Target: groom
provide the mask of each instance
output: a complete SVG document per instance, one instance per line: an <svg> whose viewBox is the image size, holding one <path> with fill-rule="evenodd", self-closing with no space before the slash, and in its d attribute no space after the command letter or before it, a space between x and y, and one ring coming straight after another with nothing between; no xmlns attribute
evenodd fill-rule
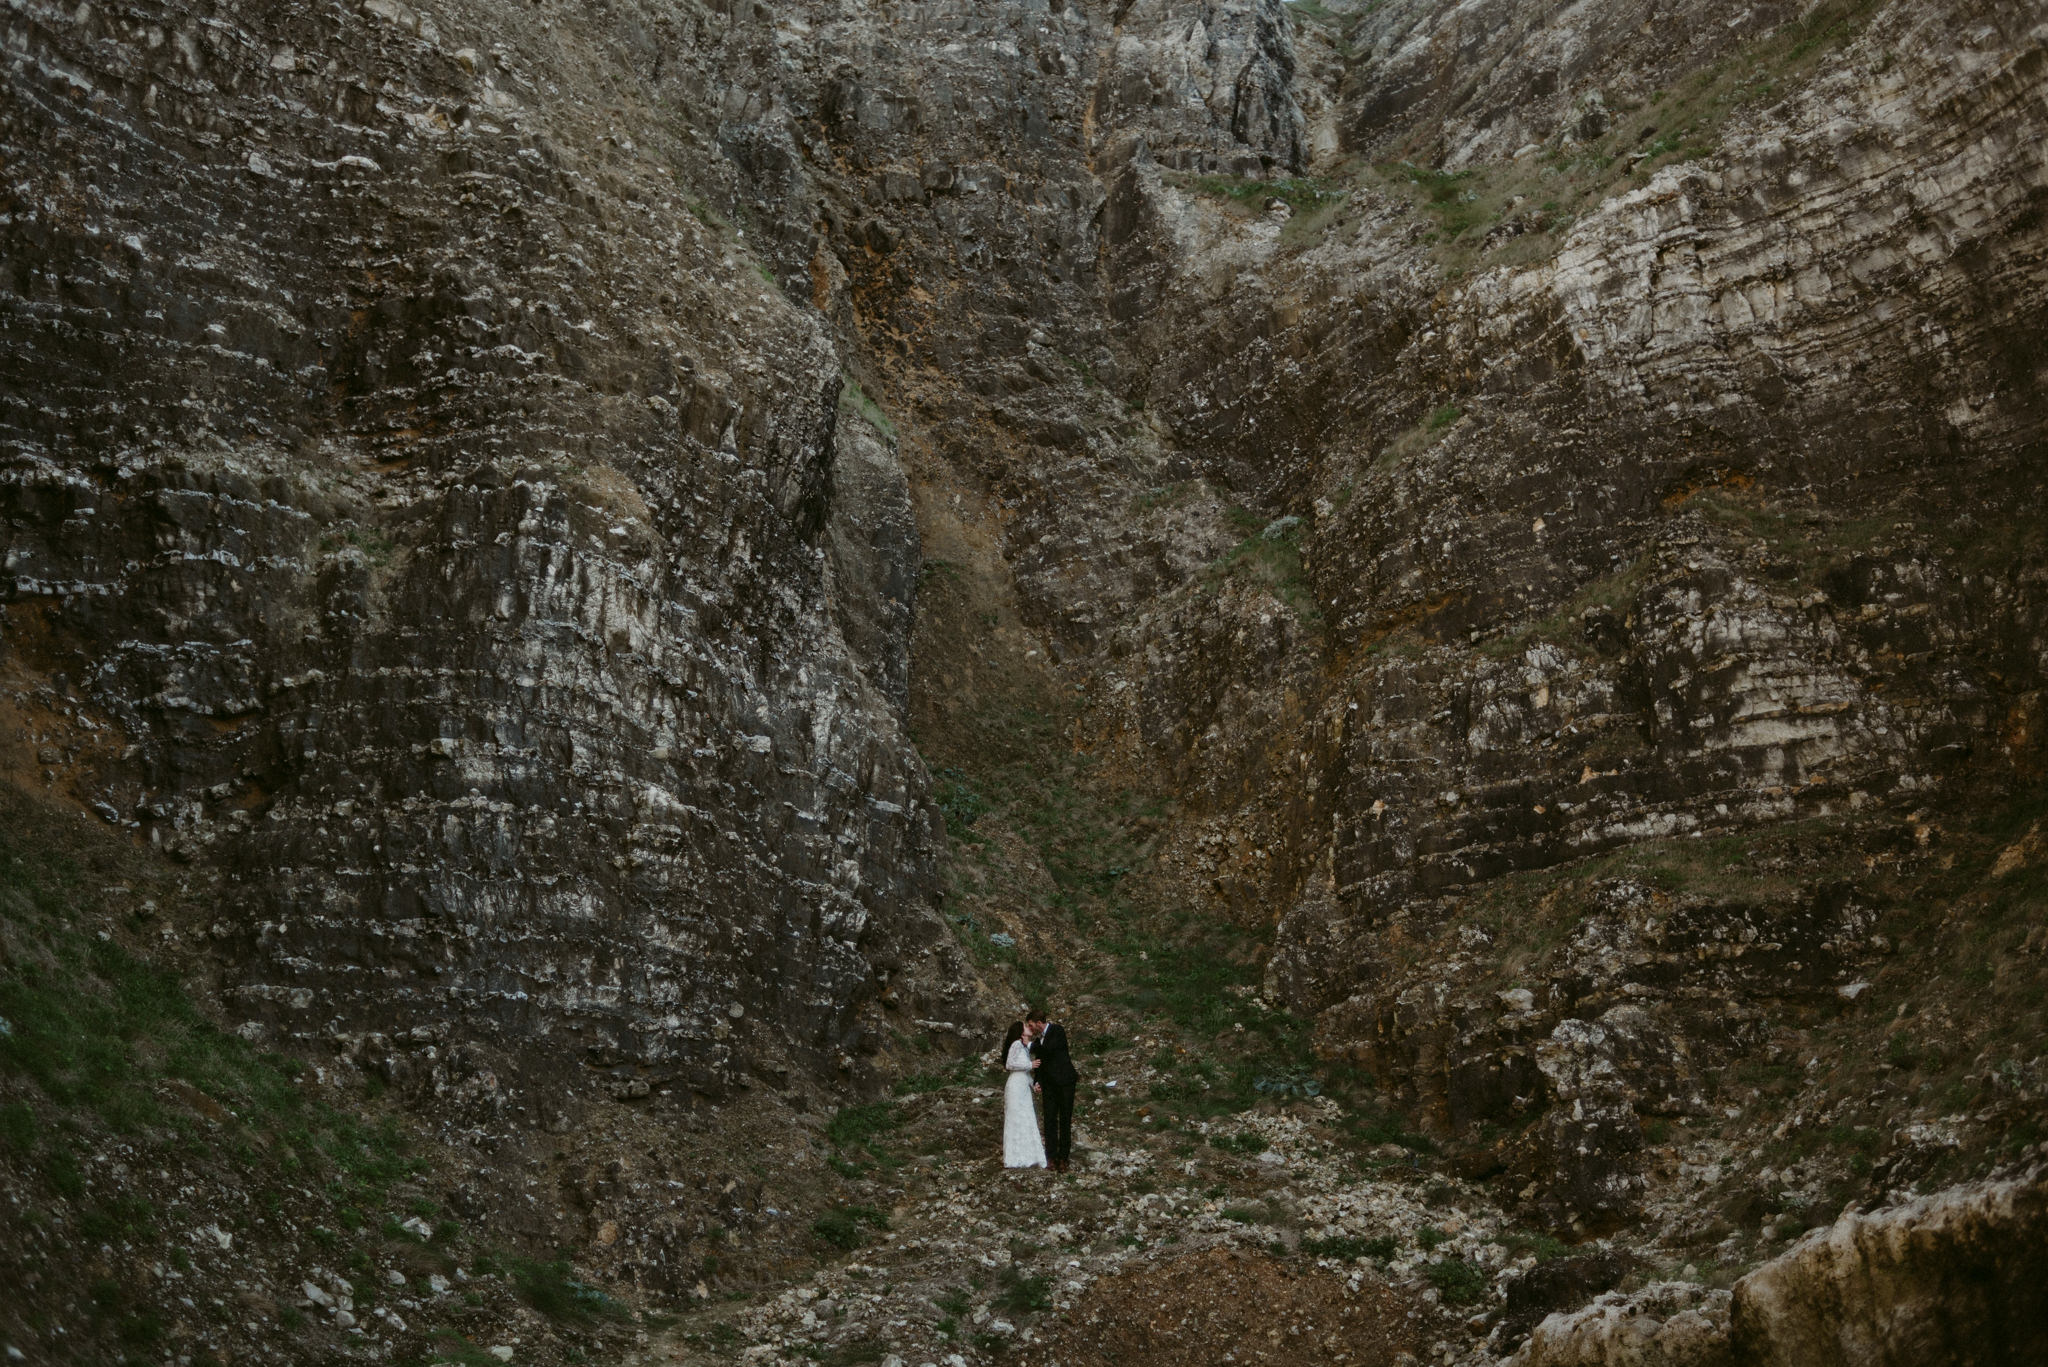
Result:
<svg viewBox="0 0 2048 1367"><path fill-rule="evenodd" d="M1043 1112L1043 1128L1049 1166L1055 1172L1064 1172L1068 1169L1072 1139L1072 1119L1078 1075L1071 1059L1065 1029L1059 1023L1049 1023L1043 1009L1032 1009L1026 1017L1026 1038L1037 1064L1034 1076L1034 1089L1040 1092Z"/></svg>

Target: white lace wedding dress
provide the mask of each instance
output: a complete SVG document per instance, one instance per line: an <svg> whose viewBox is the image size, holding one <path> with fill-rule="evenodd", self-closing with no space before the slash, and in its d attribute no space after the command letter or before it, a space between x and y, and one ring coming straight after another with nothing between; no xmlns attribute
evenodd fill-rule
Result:
<svg viewBox="0 0 2048 1367"><path fill-rule="evenodd" d="M1046 1167L1047 1160L1034 1108L1031 1086L1032 1064L1029 1046L1020 1040L1011 1045L1005 1061L1007 1071L1003 1136L1004 1164L1006 1168Z"/></svg>

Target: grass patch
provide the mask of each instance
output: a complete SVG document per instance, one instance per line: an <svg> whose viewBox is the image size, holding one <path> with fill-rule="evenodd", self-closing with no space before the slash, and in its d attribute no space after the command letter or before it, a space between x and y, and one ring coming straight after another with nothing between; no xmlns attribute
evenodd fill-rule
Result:
<svg viewBox="0 0 2048 1367"><path fill-rule="evenodd" d="M74 1235L40 1256L53 1294L87 1281L78 1261L105 1243L134 1250L121 1266L147 1266L152 1257L183 1273L200 1260L186 1243L192 1218L179 1199L162 1209L124 1187L108 1160L115 1155L138 1172L164 1171L171 1186L194 1192L241 1192L251 1199L242 1219L221 1223L234 1233L236 1257L250 1244L295 1262L321 1261L357 1279L361 1308L371 1307L382 1289L370 1270L392 1251L373 1231L395 1232L399 1218L440 1213L409 1184L429 1169L412 1133L393 1117L339 1110L302 1085L302 1065L221 1028L175 977L126 947L126 931L144 927L128 910L148 897L160 908L148 925L181 924L194 912L154 858L76 819L14 794L0 796L0 1053L0 1164L52 1219L67 1221ZM79 1360L122 1362L169 1333L150 1308L160 1288L128 1288L124 1272L107 1279L104 1314L75 1322ZM29 1292L26 1314L49 1313Z"/></svg>
<svg viewBox="0 0 2048 1367"><path fill-rule="evenodd" d="M514 1258L509 1263L511 1281L520 1299L539 1313L560 1324L589 1324L601 1320L618 1320L629 1318L629 1311L619 1302L578 1279L567 1260L543 1261Z"/></svg>
<svg viewBox="0 0 2048 1367"><path fill-rule="evenodd" d="M1350 188L1334 181L1315 177L1296 177L1273 179L1224 175L1199 175L1167 171L1167 182L1201 195L1224 201L1249 214L1263 213L1274 200L1285 204L1290 212L1280 234L1282 242L1289 245L1316 240L1349 200Z"/></svg>
<svg viewBox="0 0 2048 1367"><path fill-rule="evenodd" d="M1195 497L1201 487L1197 481L1185 480L1151 489L1135 498L1132 507L1134 513L1143 514L1159 509L1179 507Z"/></svg>
<svg viewBox="0 0 2048 1367"><path fill-rule="evenodd" d="M933 799L943 815L949 835L958 840L970 840L974 823L989 810L989 802L973 789L967 775L958 768L948 766L933 772Z"/></svg>
<svg viewBox="0 0 2048 1367"><path fill-rule="evenodd" d="M1167 173L1168 181L1212 198L1218 198L1255 211L1262 210L1273 200L1280 200L1296 214L1342 200L1347 190L1328 181L1311 177L1268 179L1237 176Z"/></svg>
<svg viewBox="0 0 2048 1367"><path fill-rule="evenodd" d="M870 1206L858 1203L832 1208L812 1224L812 1233L823 1242L840 1251L850 1251L867 1243L875 1231L887 1230L889 1222L886 1214Z"/></svg>
<svg viewBox="0 0 2048 1367"><path fill-rule="evenodd" d="M1390 163L1385 169L1388 175L1405 180L1420 194L1420 202L1437 220L1444 239L1453 240L1490 218L1488 209L1482 206L1482 196L1473 171L1446 172L1405 162Z"/></svg>
<svg viewBox="0 0 2048 1367"><path fill-rule="evenodd" d="M898 440L897 429L880 405L866 394L858 382L849 375L843 375L840 402L840 411L860 416L892 443Z"/></svg>
<svg viewBox="0 0 2048 1367"><path fill-rule="evenodd" d="M1538 642L1567 643L1582 646L1593 643L1588 641L1587 614L1598 609L1625 617L1654 568L1651 558L1644 555L1624 568L1584 583L1550 613L1509 634L1486 641L1479 649L1492 659L1513 659Z"/></svg>
<svg viewBox="0 0 2048 1367"><path fill-rule="evenodd" d="M1232 509L1232 519L1242 528L1257 528L1204 570L1204 582L1212 591L1228 580L1263 588L1307 621L1319 616L1313 593L1305 581L1301 541L1305 525L1300 518L1284 517L1266 522L1240 509Z"/></svg>
<svg viewBox="0 0 2048 1367"><path fill-rule="evenodd" d="M0 1073L33 1086L56 1112L123 1136L167 1128L198 1136L201 1127L183 1105L163 1101L165 1084L182 1084L218 1117L215 1142L229 1150L260 1147L290 1166L313 1169L337 1198L380 1201L391 1186L423 1170L408 1135L391 1118L368 1122L306 1097L297 1081L302 1067L294 1060L260 1050L208 1020L174 977L133 955L118 943L85 934L74 921L85 898L82 872L63 858L25 849L16 836L0 837L0 901L16 951L0 980L0 1015L11 1027L0 1039ZM18 1100L7 1107L4 1129L9 1147L26 1146L40 1129L33 1106Z"/></svg>
<svg viewBox="0 0 2048 1367"><path fill-rule="evenodd" d="M1404 462L1410 461L1431 449L1444 437L1463 415L1463 410L1454 404L1444 404L1395 437L1375 455L1366 468L1366 478L1383 477Z"/></svg>
<svg viewBox="0 0 2048 1367"><path fill-rule="evenodd" d="M975 1080L979 1070L975 1058L968 1057L957 1060L950 1066L907 1076L897 1081L892 1088L893 1094L900 1098L920 1095L954 1086L965 1085Z"/></svg>
<svg viewBox="0 0 2048 1367"><path fill-rule="evenodd" d="M1805 15L1751 41L1638 104L1620 103L1607 108L1608 127L1597 137L1567 146L1560 138L1543 151L1515 160L1449 171L1396 160L1357 172L1358 179L1409 200L1429 221L1428 243L1441 266L1454 275L1479 266L1549 258L1577 218L1609 198L1645 184L1661 168L1714 155L1728 120L1740 111L1768 105L1813 76L1827 56L1853 40L1879 0L1827 0Z"/></svg>
<svg viewBox="0 0 2048 1367"><path fill-rule="evenodd" d="M1346 1113L1341 1123L1342 1132L1354 1146L1374 1148L1392 1143L1414 1154L1434 1153L1436 1145L1426 1136L1409 1129L1404 1118L1395 1112L1369 1104L1356 1105Z"/></svg>
<svg viewBox="0 0 2048 1367"><path fill-rule="evenodd" d="M894 1130L900 1122L892 1104L885 1100L842 1108L835 1113L826 1128L826 1137L840 1148L869 1147L879 1137Z"/></svg>

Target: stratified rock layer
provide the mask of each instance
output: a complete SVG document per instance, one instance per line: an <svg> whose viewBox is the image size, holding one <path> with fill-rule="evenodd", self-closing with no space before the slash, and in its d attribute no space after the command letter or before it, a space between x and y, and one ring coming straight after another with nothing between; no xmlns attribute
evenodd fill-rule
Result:
<svg viewBox="0 0 2048 1367"><path fill-rule="evenodd" d="M1724 1083L1746 1061L1798 1078L1821 1067L1783 1020L1853 1010L1895 948L1863 873L1936 861L1941 814L2009 801L2048 771L2042 432L2048 425L2048 28L2022 0L1705 7L1484 2L740 3L253 5L195 0L61 7L24 0L6 12L0 325L5 677L20 769L191 864L219 890L214 956L247 1032L338 1044L344 1057L478 1113L564 1123L527 1090L575 1072L622 1102L803 1074L856 1078L889 1026L959 1039L960 956L929 915L939 830L905 718L944 728L975 704L910 643L925 532L968 529L1066 695L1089 699L1069 742L1130 788L1164 795L1148 896L1273 934L1267 987L1525 1220L1572 1237L1640 1229L1700 1248L1806 1216L1818 1178L1692 1210L1651 1130L1696 1121L1818 1127ZM1870 1182L1892 1191L1932 1168L1951 1126L1920 1114L1878 1156Z"/></svg>
<svg viewBox="0 0 2048 1367"><path fill-rule="evenodd" d="M853 1016L922 914L931 856L921 768L898 729L917 539L891 446L842 405L839 356L815 318L760 280L738 235L692 213L670 170L606 131L604 115L560 93L587 52L455 7L425 19L402 5L276 9L23 6L8 12L8 285L0 299L10 664L19 678L88 702L126 747L75 786L99 812L217 873L232 1002L289 1036L373 1036L366 1061L477 1097L567 1066L638 1069L709 1092L790 1060L827 1070L872 1046ZM854 453L836 498L835 456Z"/></svg>

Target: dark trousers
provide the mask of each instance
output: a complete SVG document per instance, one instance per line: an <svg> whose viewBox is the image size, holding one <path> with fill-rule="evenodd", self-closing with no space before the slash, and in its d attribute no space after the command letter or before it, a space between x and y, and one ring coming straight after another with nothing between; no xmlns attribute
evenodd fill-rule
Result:
<svg viewBox="0 0 2048 1367"><path fill-rule="evenodd" d="M1056 1083L1048 1081L1041 1084L1042 1128L1049 1163L1064 1163L1069 1160L1072 1141L1072 1124L1076 1087L1074 1083Z"/></svg>

